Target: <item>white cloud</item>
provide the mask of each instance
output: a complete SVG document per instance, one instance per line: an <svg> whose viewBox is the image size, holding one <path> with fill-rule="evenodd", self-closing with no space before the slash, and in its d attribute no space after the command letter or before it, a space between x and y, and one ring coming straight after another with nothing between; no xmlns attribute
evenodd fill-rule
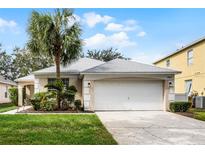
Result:
<svg viewBox="0 0 205 154"><path fill-rule="evenodd" d="M107 27L106 25L105 30L110 31L116 31L114 32L121 31L134 31L138 29L139 27L136 23L136 21L134 20L129 20L125 21L123 24L111 23L107 24Z"/></svg>
<svg viewBox="0 0 205 154"><path fill-rule="evenodd" d="M0 28L9 27L16 27L17 25L17 23L15 21L11 20L7 20L0 18Z"/></svg>
<svg viewBox="0 0 205 154"><path fill-rule="evenodd" d="M132 19L128 19L130 20L126 20L125 23L127 25L131 26L132 25L136 25L137 23L137 21Z"/></svg>
<svg viewBox="0 0 205 154"><path fill-rule="evenodd" d="M148 64L151 64L155 61L164 56L165 55L153 53L141 52L136 52L138 53L133 56L135 57L132 57L132 60L135 61Z"/></svg>
<svg viewBox="0 0 205 154"><path fill-rule="evenodd" d="M143 37L148 34L145 33L147 32L142 31L138 33L137 36L139 37Z"/></svg>
<svg viewBox="0 0 205 154"><path fill-rule="evenodd" d="M110 23L105 27L105 30L110 31L122 31L124 27L122 24Z"/></svg>
<svg viewBox="0 0 205 154"><path fill-rule="evenodd" d="M99 14L94 13L96 12L88 12L90 13L85 13L83 16L84 19L83 20L88 26L92 28L93 27L97 24L99 23L103 23L106 24L110 22L113 18L113 17L106 15L102 16Z"/></svg>
<svg viewBox="0 0 205 154"><path fill-rule="evenodd" d="M111 47L117 48L118 49L129 48L133 47L134 49L137 45L136 42L131 41L127 34L124 32L118 32L120 33L115 33L111 35L107 35L100 33L96 34L93 36L89 38L85 39L85 48L88 49L105 49Z"/></svg>
<svg viewBox="0 0 205 154"><path fill-rule="evenodd" d="M4 31L8 29L11 30L13 32L18 33L17 27L17 23L13 20L6 20L2 18L0 18L0 32L6 32Z"/></svg>

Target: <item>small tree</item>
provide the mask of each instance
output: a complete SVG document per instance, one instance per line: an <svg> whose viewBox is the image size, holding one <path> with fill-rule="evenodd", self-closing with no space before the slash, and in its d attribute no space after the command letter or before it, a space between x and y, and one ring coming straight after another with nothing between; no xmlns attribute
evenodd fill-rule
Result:
<svg viewBox="0 0 205 154"><path fill-rule="evenodd" d="M10 88L9 89L9 97L12 103L15 103L13 104L18 105L18 89L16 87L12 87Z"/></svg>

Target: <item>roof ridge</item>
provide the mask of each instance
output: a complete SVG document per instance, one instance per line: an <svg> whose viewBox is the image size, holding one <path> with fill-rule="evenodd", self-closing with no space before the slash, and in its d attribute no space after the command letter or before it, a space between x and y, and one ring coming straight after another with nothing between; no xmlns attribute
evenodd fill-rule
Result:
<svg viewBox="0 0 205 154"><path fill-rule="evenodd" d="M148 64L136 61L131 61L134 62L145 65L154 67L162 69L164 69L172 71L176 71L176 70L168 68L166 68L158 66L152 64Z"/></svg>
<svg viewBox="0 0 205 154"><path fill-rule="evenodd" d="M120 59L113 59L113 60L106 62L100 65L98 65L96 66L83 71L80 73L97 72L101 72L102 74L102 69L107 69L102 67L105 66L107 66L108 72L112 72L114 73L119 72L124 73L122 72L127 72L129 69L126 71L125 67L121 66L123 67L121 69L125 71L118 71L120 70L120 66L122 65L127 66L132 68L133 65L134 70L137 69L137 70L132 73L141 72L145 72L140 69L141 68L145 68L149 70L150 68L150 70L155 70L155 72L172 72L179 73L180 71L172 69L159 67L157 66L155 66L151 64L145 64L140 62L128 60ZM119 70L117 71L116 72L116 67ZM103 71L106 72L106 70ZM133 71L132 69L131 73ZM109 65L110 63L110 67ZM148 70L147 72L149 72ZM151 72L153 71L149 71ZM156 71L157 70L159 71Z"/></svg>

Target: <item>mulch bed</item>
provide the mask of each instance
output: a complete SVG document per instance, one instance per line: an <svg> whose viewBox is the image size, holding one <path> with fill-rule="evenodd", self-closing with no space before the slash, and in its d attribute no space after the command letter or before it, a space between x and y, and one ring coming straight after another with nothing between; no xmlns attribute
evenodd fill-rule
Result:
<svg viewBox="0 0 205 154"><path fill-rule="evenodd" d="M31 108L24 110L17 113L94 113L92 112L88 111L90 112L86 111L78 111L69 109L67 110L62 110L48 111L37 111L32 108Z"/></svg>
<svg viewBox="0 0 205 154"><path fill-rule="evenodd" d="M177 112L175 113L183 116L186 116L192 118L194 118L194 114L191 112Z"/></svg>

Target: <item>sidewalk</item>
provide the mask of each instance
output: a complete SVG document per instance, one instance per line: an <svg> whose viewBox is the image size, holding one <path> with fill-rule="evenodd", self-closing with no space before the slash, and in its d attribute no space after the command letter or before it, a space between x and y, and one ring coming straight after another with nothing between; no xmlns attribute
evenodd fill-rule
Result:
<svg viewBox="0 0 205 154"><path fill-rule="evenodd" d="M17 107L17 109L11 110L6 112L0 113L1 114L16 114L21 111L31 108L33 106L25 106L23 107Z"/></svg>

